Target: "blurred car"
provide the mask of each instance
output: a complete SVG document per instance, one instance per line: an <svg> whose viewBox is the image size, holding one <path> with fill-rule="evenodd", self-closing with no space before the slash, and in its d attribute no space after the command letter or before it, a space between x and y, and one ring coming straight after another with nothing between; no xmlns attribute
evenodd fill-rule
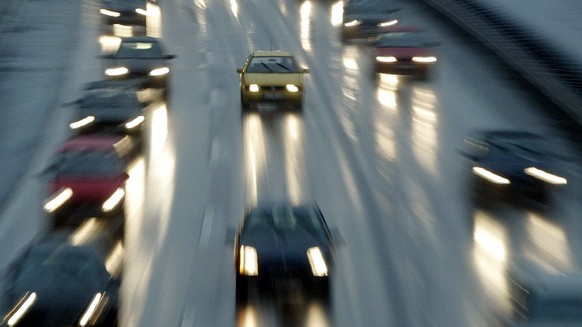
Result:
<svg viewBox="0 0 582 327"><path fill-rule="evenodd" d="M146 26L148 13L147 8L147 2L144 0L101 0L101 6L99 10L105 24L110 25L116 24L132 26Z"/></svg>
<svg viewBox="0 0 582 327"><path fill-rule="evenodd" d="M242 110L248 110L253 103L277 103L290 104L299 110L302 110L304 90L304 74L310 71L305 68L299 67L294 57L290 52L280 51L254 51L247 58L242 67L236 70L240 75L240 91Z"/></svg>
<svg viewBox="0 0 582 327"><path fill-rule="evenodd" d="M122 269L123 248L120 242L105 234L91 237L97 241L85 242L76 239L88 237L85 235L77 236L67 233L52 234L49 239L33 243L11 264L2 280L2 298L0 306L5 316L0 326L41 326L45 327L78 326L99 326L108 327L117 326L118 298Z"/></svg>
<svg viewBox="0 0 582 327"><path fill-rule="evenodd" d="M343 9L343 23L341 27L340 37L342 41L348 41L354 39L364 39L381 34L389 27L398 24L398 20L394 14L401 9L396 7L387 8L382 2L375 2L368 0L352 0L345 3Z"/></svg>
<svg viewBox="0 0 582 327"><path fill-rule="evenodd" d="M537 327L569 327L580 326L582 321L582 273L578 270L564 270L550 265L543 268L538 264L517 260L518 263L512 263L508 270L508 293L511 311L507 317L500 319L500 326L516 327L520 326Z"/></svg>
<svg viewBox="0 0 582 327"><path fill-rule="evenodd" d="M95 133L105 133L140 136L142 133L142 127L145 120L145 111L149 103L140 101L139 92L146 92L139 89L141 82L130 80L104 80L91 83L85 87L83 97L72 103L75 107L74 121L69 124L70 129L76 134Z"/></svg>
<svg viewBox="0 0 582 327"><path fill-rule="evenodd" d="M145 87L158 88L168 91L168 85L171 72L170 60L177 56L167 53L162 41L158 38L147 36L122 37L120 43L116 51L110 54L102 55L101 58L107 59L106 68L104 72L106 77L110 79L143 79Z"/></svg>
<svg viewBox="0 0 582 327"><path fill-rule="evenodd" d="M473 185L477 197L503 199L512 195L523 196L540 201L544 201L551 190L555 188L564 186L568 183L566 166L568 150L565 145L552 138L526 131L502 130L485 130L475 132L465 138L465 149L460 153L469 159L473 178Z"/></svg>
<svg viewBox="0 0 582 327"><path fill-rule="evenodd" d="M395 26L386 29L384 34L371 38L373 51L374 73L388 73L393 74L416 75L425 78L429 76L431 70L437 61L437 57L435 49L440 43L432 38L426 31L414 26Z"/></svg>
<svg viewBox="0 0 582 327"><path fill-rule="evenodd" d="M319 295L327 296L329 291L329 278L332 273L334 254L334 247L331 234L326 222L319 208L315 205L294 206L286 205L265 205L252 208L245 214L235 238L235 247L234 252L236 276L236 290L237 298L244 299L247 295L248 289L251 285L273 287L285 286L288 282L299 282L314 288Z"/></svg>
<svg viewBox="0 0 582 327"><path fill-rule="evenodd" d="M78 207L82 208L82 212L86 217L118 213L123 210L123 202L125 195L125 184L129 176L127 172L128 164L135 150L135 143L132 138L112 135L85 135L74 137L63 143L58 150L54 163L49 167L48 172L52 174L52 178L49 183L48 196L45 202L44 209L47 213L55 214L55 225L58 226L67 215L64 214Z"/></svg>

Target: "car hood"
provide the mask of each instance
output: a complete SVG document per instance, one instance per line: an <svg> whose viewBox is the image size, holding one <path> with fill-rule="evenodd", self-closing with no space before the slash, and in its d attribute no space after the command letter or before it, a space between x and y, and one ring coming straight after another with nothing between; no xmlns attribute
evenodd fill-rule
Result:
<svg viewBox="0 0 582 327"><path fill-rule="evenodd" d="M240 244L247 245L254 247L261 257L270 256L296 256L305 257L308 249L317 246L321 247L324 252L326 252L327 248L321 240L317 236L304 232L300 233L269 230L260 230L262 231L244 235L241 239Z"/></svg>
<svg viewBox="0 0 582 327"><path fill-rule="evenodd" d="M95 108L85 108L79 109L78 116L79 118L83 118L89 116L94 116L97 122L125 122L142 114L142 109L134 107L97 107Z"/></svg>
<svg viewBox="0 0 582 327"><path fill-rule="evenodd" d="M273 85L281 85L292 84L300 86L303 82L303 74L297 73L248 73L243 75L243 80L244 84Z"/></svg>

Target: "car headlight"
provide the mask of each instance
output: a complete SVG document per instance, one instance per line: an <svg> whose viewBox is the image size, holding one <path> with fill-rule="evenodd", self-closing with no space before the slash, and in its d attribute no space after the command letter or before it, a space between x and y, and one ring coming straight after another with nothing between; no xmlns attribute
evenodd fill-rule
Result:
<svg viewBox="0 0 582 327"><path fill-rule="evenodd" d="M393 20L382 22L378 24L376 25L380 27L385 27L394 25L398 23L398 20L395 19Z"/></svg>
<svg viewBox="0 0 582 327"><path fill-rule="evenodd" d="M259 272L258 271L258 259L257 252L255 248L250 246L241 245L239 255L239 274L249 276L257 276Z"/></svg>
<svg viewBox="0 0 582 327"><path fill-rule="evenodd" d="M109 68L105 70L105 74L108 76L121 76L125 75L129 73L129 70L125 67L112 67L114 68Z"/></svg>
<svg viewBox="0 0 582 327"><path fill-rule="evenodd" d="M113 11L105 9L100 9L100 13L107 16L114 17L119 17L121 13Z"/></svg>
<svg viewBox="0 0 582 327"><path fill-rule="evenodd" d="M412 61L422 63L432 63L437 61L437 58L433 56L429 56L427 57L414 57L413 56Z"/></svg>
<svg viewBox="0 0 582 327"><path fill-rule="evenodd" d="M162 68L152 69L154 70L150 71L149 76L162 76L168 74L170 71L171 70L167 67L160 67Z"/></svg>
<svg viewBox="0 0 582 327"><path fill-rule="evenodd" d="M78 129L83 127L89 125L95 121L95 116L88 116L76 121L69 124L69 125L71 129Z"/></svg>
<svg viewBox="0 0 582 327"><path fill-rule="evenodd" d="M509 179L506 178L481 167L473 167L472 170L475 174L483 178L496 184L500 184L507 185L511 183Z"/></svg>
<svg viewBox="0 0 582 327"><path fill-rule="evenodd" d="M397 62L397 58L392 56L377 56L376 59L376 61L384 63L390 63Z"/></svg>
<svg viewBox="0 0 582 327"><path fill-rule="evenodd" d="M362 24L362 21L360 20L350 20L352 21L345 22L344 25L346 27L354 27Z"/></svg>
<svg viewBox="0 0 582 327"><path fill-rule="evenodd" d="M295 85L291 84L287 84L286 87L287 91L294 93L299 91L299 88Z"/></svg>
<svg viewBox="0 0 582 327"><path fill-rule="evenodd" d="M317 277L321 277L328 276L328 268L325 260L321 251L319 247L312 247L307 250L307 255L311 268L313 275Z"/></svg>
<svg viewBox="0 0 582 327"><path fill-rule="evenodd" d="M145 119L145 117L141 115L125 123L125 128L130 130L142 124L142 123Z"/></svg>
<svg viewBox="0 0 582 327"><path fill-rule="evenodd" d="M540 169L533 167L529 167L524 170L525 173L531 176L548 183L558 185L563 185L567 184L567 179L557 175L552 174Z"/></svg>
<svg viewBox="0 0 582 327"><path fill-rule="evenodd" d="M5 318L7 326L16 326L26 315L35 303L37 299L37 294L34 292L27 292L18 302L18 303L9 313Z"/></svg>
<svg viewBox="0 0 582 327"><path fill-rule="evenodd" d="M147 10L141 8L137 8L136 10L135 8L135 12L141 15L145 16L149 15L148 14Z"/></svg>
<svg viewBox="0 0 582 327"><path fill-rule="evenodd" d="M51 213L55 211L59 208L70 199L73 195L72 189L67 187L56 192L45 202L43 208L46 212Z"/></svg>
<svg viewBox="0 0 582 327"><path fill-rule="evenodd" d="M252 92L259 92L260 89L258 85L256 84L250 84L249 87L249 91Z"/></svg>
<svg viewBox="0 0 582 327"><path fill-rule="evenodd" d="M103 211L106 212L112 211L121 201L124 197L125 195L125 191L123 188L119 188L103 203L102 208Z"/></svg>

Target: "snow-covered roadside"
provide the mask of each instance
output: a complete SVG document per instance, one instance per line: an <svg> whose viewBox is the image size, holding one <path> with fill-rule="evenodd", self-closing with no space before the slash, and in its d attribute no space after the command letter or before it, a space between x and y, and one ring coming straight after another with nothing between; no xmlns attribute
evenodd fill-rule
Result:
<svg viewBox="0 0 582 327"><path fill-rule="evenodd" d="M47 0L43 1L19 0L19 4L13 12L14 24L2 34L3 49L0 53L0 102L2 106L0 113L0 213L0 270L4 269L18 251L43 230L44 225L41 216L42 181L38 173L45 167L57 142L65 137L66 129L63 124L62 110L58 110L61 102L70 100L70 94L63 94L64 86L70 81L78 55L76 52L79 46L82 16L83 1L73 0Z"/></svg>

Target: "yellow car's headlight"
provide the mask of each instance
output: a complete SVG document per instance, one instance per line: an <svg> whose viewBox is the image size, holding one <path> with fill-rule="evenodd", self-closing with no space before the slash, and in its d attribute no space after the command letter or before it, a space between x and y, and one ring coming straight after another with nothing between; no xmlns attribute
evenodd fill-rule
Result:
<svg viewBox="0 0 582 327"><path fill-rule="evenodd" d="M257 276L259 272L258 271L258 257L257 252L255 248L250 246L241 245L239 255L239 272L241 275L252 276Z"/></svg>
<svg viewBox="0 0 582 327"><path fill-rule="evenodd" d="M260 89L258 85L256 84L250 84L249 87L249 91L252 92L259 92Z"/></svg>
<svg viewBox="0 0 582 327"><path fill-rule="evenodd" d="M420 63L432 63L437 61L437 58L433 56L428 56L426 57L414 57L413 56L412 61Z"/></svg>
<svg viewBox="0 0 582 327"><path fill-rule="evenodd" d="M299 91L299 89L296 85L292 84L287 84L286 87L287 91L294 93Z"/></svg>
<svg viewBox="0 0 582 327"><path fill-rule="evenodd" d="M125 67L112 67L114 68L109 68L105 70L105 74L108 76L121 76L125 75L129 73L129 70Z"/></svg>
<svg viewBox="0 0 582 327"><path fill-rule="evenodd" d="M312 270L313 275L317 277L321 277L328 276L328 268L325 260L321 251L319 247L312 247L307 250L307 254L308 260Z"/></svg>
<svg viewBox="0 0 582 327"><path fill-rule="evenodd" d="M376 61L384 63L390 63L397 62L397 58L392 56L377 56L376 59Z"/></svg>
<svg viewBox="0 0 582 327"><path fill-rule="evenodd" d="M152 69L154 70L150 71L149 76L162 76L168 74L170 71L171 70L167 67L160 67L162 68Z"/></svg>

